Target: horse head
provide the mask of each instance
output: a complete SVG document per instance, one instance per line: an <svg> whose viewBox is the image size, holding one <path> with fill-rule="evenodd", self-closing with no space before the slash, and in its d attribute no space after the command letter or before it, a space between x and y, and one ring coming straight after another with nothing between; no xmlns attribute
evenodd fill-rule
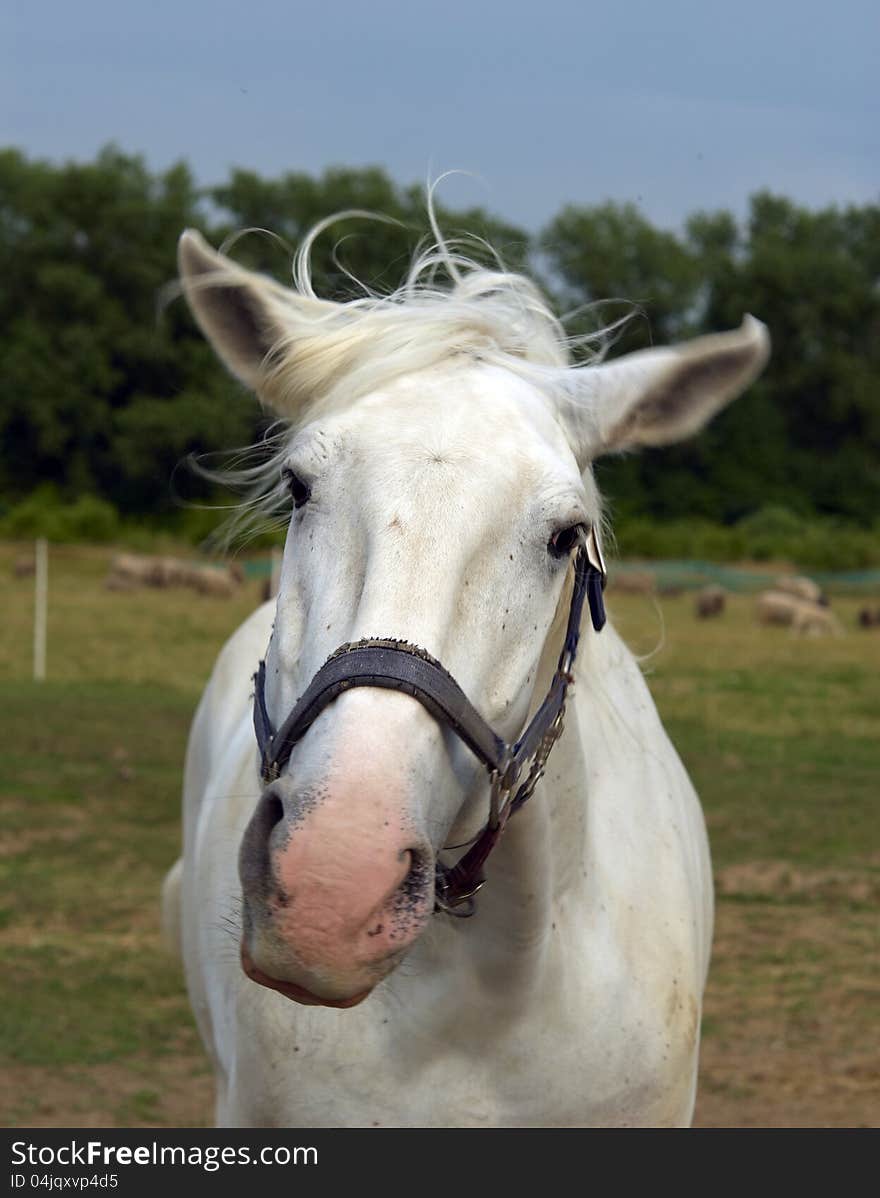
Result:
<svg viewBox="0 0 880 1198"><path fill-rule="evenodd" d="M377 639L415 646L443 665L480 715L507 743L515 741L553 673L571 592L572 554L585 535L599 536L602 511L590 464L600 454L676 441L693 433L753 379L768 357L767 331L750 316L734 331L584 366L571 366L565 338L541 296L527 280L499 272L453 268L453 285L443 293L412 280L394 296L336 303L316 298L302 273L294 291L236 265L188 231L179 243L182 286L199 325L226 366L288 424L269 488L287 496L292 510L261 699L276 730L338 647ZM433 917L437 863L446 849L471 842L488 820L487 769L462 739L407 692L374 686L345 689L321 710L261 792L240 846L239 869L243 895L242 962L250 977L299 1001L342 1007L357 1004L400 962Z"/></svg>

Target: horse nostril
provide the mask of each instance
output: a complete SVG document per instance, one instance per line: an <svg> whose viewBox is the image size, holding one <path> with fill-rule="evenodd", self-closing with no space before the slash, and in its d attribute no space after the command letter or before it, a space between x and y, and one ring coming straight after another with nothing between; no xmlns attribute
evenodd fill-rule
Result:
<svg viewBox="0 0 880 1198"><path fill-rule="evenodd" d="M268 790L262 796L252 818L252 824L255 835L267 845L273 830L284 818L285 811L282 799L276 791Z"/></svg>
<svg viewBox="0 0 880 1198"><path fill-rule="evenodd" d="M426 890L429 878L429 873L427 863L427 856L420 848L411 848L405 851L400 856L408 855L410 859L409 870L397 890L398 900L407 905L413 904L423 897Z"/></svg>
<svg viewBox="0 0 880 1198"><path fill-rule="evenodd" d="M284 818L284 807L281 797L270 789L262 795L244 834L239 854L239 875L244 887L258 893L264 892L271 877L270 840L273 830Z"/></svg>
<svg viewBox="0 0 880 1198"><path fill-rule="evenodd" d="M284 817L284 807L280 797L276 794L271 792L266 797L266 808L264 816L264 823L267 833L270 833L276 824L282 821Z"/></svg>

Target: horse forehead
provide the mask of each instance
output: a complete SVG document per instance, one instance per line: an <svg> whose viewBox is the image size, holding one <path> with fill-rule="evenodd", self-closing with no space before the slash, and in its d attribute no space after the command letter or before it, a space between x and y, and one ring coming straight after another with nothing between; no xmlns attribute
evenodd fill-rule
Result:
<svg viewBox="0 0 880 1198"><path fill-rule="evenodd" d="M363 458L381 471L397 468L412 477L409 472L448 466L461 482L507 484L513 489L530 485L537 473L572 473L573 459L545 397L534 387L506 370L490 367L452 367L403 378L358 404L355 436L363 451Z"/></svg>

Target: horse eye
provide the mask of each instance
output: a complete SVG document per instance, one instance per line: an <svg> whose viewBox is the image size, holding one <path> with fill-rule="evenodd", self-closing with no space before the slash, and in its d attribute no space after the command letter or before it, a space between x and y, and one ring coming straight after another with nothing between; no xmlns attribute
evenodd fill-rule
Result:
<svg viewBox="0 0 880 1198"><path fill-rule="evenodd" d="M310 487L289 468L285 468L282 472L282 477L291 494L295 508L299 509L310 499L311 493Z"/></svg>
<svg viewBox="0 0 880 1198"><path fill-rule="evenodd" d="M580 540L584 527L581 523L559 530L552 535L548 543L548 551L552 556L560 559L569 555Z"/></svg>

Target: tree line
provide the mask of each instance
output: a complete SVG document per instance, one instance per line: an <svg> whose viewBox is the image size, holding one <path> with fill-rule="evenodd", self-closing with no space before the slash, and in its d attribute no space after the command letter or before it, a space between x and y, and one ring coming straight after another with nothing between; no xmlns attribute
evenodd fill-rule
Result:
<svg viewBox="0 0 880 1198"><path fill-rule="evenodd" d="M293 249L315 222L341 209L364 209L394 217L394 224L347 220L314 245L316 289L333 299L353 295L352 275L380 291L397 285L426 226L424 190L399 186L380 168L327 170L319 177L293 172L271 179L236 169L222 185L201 188L184 162L156 174L139 158L108 146L92 162L56 164L31 159L17 149L0 150L0 516L49 484L63 502L97 496L127 517L161 521L173 513L179 492L196 499L206 484L178 469L183 458L249 444L266 425L259 406L220 370L181 300L160 302L175 273L175 243L183 227L197 226L215 246L244 229L271 230L276 236L242 236L232 252L242 263L286 279ZM678 232L655 227L633 204L567 206L535 236L481 209L437 211L444 233L472 233L492 244L508 266L532 273L579 332L633 311L611 355L735 326L748 310L769 324L775 349L763 379L698 437L682 446L601 462L598 479L619 520L709 520L731 526L768 507L807 521L817 516L869 527L880 509L880 204L809 210L780 195L754 194L745 220L724 211L695 213Z"/></svg>

